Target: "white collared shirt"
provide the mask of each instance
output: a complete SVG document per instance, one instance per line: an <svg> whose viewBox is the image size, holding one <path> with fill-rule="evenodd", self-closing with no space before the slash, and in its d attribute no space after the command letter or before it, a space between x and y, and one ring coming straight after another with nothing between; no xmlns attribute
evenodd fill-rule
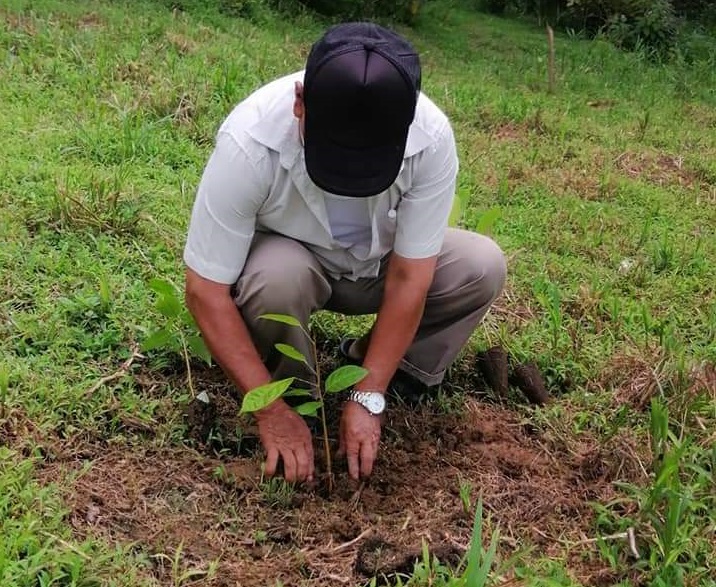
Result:
<svg viewBox="0 0 716 587"><path fill-rule="evenodd" d="M326 192L316 186L307 174L297 120L293 115L294 83L303 80L303 72L296 72L265 85L236 106L219 128L214 150L204 170L194 204L184 254L186 265L206 279L225 284L235 283L243 269L255 231L276 233L298 240L313 252L328 274L336 278L358 279L377 276L381 259L391 251L408 258L428 258L440 252L453 201L458 164L453 134L447 117L424 94L420 94L415 118L411 126L401 171L392 186L380 194L362 199L366 206L372 231L366 247L365 235L354 245L334 238L326 205ZM336 209L332 208L334 228Z"/></svg>

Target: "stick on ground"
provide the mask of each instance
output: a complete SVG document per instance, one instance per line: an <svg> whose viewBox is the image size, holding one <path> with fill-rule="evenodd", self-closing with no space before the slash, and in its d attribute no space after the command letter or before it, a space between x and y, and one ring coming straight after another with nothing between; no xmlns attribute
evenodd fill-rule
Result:
<svg viewBox="0 0 716 587"><path fill-rule="evenodd" d="M144 358L144 356L139 353L139 346L135 344L132 349L132 353L128 359L123 363L117 371L110 375L103 377L85 392L85 396L91 396L100 388L104 385L120 378L127 374L131 366L135 360Z"/></svg>

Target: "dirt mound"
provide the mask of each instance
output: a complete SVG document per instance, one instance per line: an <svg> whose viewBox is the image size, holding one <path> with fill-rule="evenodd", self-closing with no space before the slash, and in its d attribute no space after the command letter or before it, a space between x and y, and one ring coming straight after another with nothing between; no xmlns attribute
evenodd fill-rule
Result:
<svg viewBox="0 0 716 587"><path fill-rule="evenodd" d="M179 548L182 569L206 569L211 561L218 561L219 571L202 585L272 585L278 580L290 586L309 580L311 585L361 584L367 577L410 572L424 541L444 562L457 563L470 542L472 510L466 512L460 497L461 487L470 489L471 509L482 494L488 529L500 525L504 537L500 547L506 555L525 540L549 553L570 537L580 540L593 521L589 500L605 498L610 492L610 468L590 461L603 456L594 450L555 457L545 449L545 440L533 428L505 409L468 400L461 414L442 414L432 405L411 409L395 405L386 419L380 458L371 481L359 488L346 476L344 463L337 463L336 491L329 497L307 487L288 491L278 483L261 483L259 457L212 456L186 447L169 448L84 446L81 459L63 455L39 471L41 479L61 482L71 511L70 522L79 536L93 534L124 542L136 542L155 562L153 574L161 580L170 580L173 559ZM232 399L221 399L230 407Z"/></svg>

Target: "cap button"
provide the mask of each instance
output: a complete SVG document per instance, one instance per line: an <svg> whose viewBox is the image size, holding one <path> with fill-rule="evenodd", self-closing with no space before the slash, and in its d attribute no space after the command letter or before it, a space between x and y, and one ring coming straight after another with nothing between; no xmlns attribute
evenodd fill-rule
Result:
<svg viewBox="0 0 716 587"><path fill-rule="evenodd" d="M376 45L373 41L369 40L367 40L363 42L364 47L366 51L372 51L375 49Z"/></svg>

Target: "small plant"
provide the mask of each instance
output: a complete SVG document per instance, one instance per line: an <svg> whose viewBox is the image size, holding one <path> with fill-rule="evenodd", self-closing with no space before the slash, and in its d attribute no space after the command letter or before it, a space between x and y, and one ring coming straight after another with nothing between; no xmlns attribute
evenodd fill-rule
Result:
<svg viewBox="0 0 716 587"><path fill-rule="evenodd" d="M652 401L650 426L654 476L654 482L643 497L641 508L642 514L655 531L654 541L656 548L652 550L650 564L652 568L660 570L654 580L661 579L666 586L670 580L675 580L680 571L676 564L689 550L694 527L689 518L692 508L692 494L681 480L682 461L689 444L688 440L680 441L669 429L669 417L668 410L658 399Z"/></svg>
<svg viewBox="0 0 716 587"><path fill-rule="evenodd" d="M293 484L290 483L281 478L273 477L275 478L264 479L262 475L262 480L259 486L265 501L269 506L287 509L291 506L295 492Z"/></svg>
<svg viewBox="0 0 716 587"><path fill-rule="evenodd" d="M470 547L467 556L467 565L464 574L455 582L455 587L482 587L487 584L488 576L494 560L499 540L499 529L495 529L491 537L490 544L487 549L483 546L482 531L482 521L483 507L482 498L478 502L474 519L473 532Z"/></svg>
<svg viewBox="0 0 716 587"><path fill-rule="evenodd" d="M661 273L669 270L675 267L678 261L678 256L672 244L668 240L668 239L665 235L661 242L656 246L652 252L652 262L655 274Z"/></svg>
<svg viewBox="0 0 716 587"><path fill-rule="evenodd" d="M635 528L645 549L637 549L637 541L631 538L630 547L638 567L648 570L650 576L648 584L657 587L683 585L685 574L689 574L696 585L698 576L707 576L713 571L698 553L708 548L711 537L708 532L704 532L701 518L708 518L713 510L713 466L716 462L716 451L709 452L696 444L690 437L678 435L670 429L670 419L667 407L660 399L654 399L651 404L650 423L650 436L652 455L652 481L645 487L628 484L621 485L635 500L638 510L633 517L614 516L611 507L623 508L624 499L617 499L608 507L599 507L601 520L621 530ZM603 544L599 546L601 555L613 568L620 563L618 551Z"/></svg>
<svg viewBox="0 0 716 587"><path fill-rule="evenodd" d="M125 188L127 172L121 171L111 177L107 178L92 177L88 180L67 177L63 185L59 185L53 195L53 204L51 210L52 220L62 227L71 227L81 229L88 228L95 231L116 234L131 234L136 232L140 213L140 208L137 200L127 195Z"/></svg>
<svg viewBox="0 0 716 587"><path fill-rule="evenodd" d="M251 413L262 409L282 397L306 397L311 399L293 408L302 416L316 416L320 413L328 482L328 491L332 492L333 484L332 463L330 451L327 424L324 407L324 393L337 393L345 390L362 380L369 373L365 368L354 365L345 365L328 374L323 387L320 370L318 366L318 355L315 341L296 318L282 314L264 314L259 318L283 323L300 329L310 341L314 368L302 353L293 346L279 342L274 347L282 354L305 365L315 377L315 395L313 390L292 388L295 378L286 378L257 387L245 395L242 402L241 413Z"/></svg>
<svg viewBox="0 0 716 587"><path fill-rule="evenodd" d="M9 372L8 368L4 364L0 364L0 420L4 419L6 415L7 405L7 400L9 389L9 380L10 382Z"/></svg>
<svg viewBox="0 0 716 587"><path fill-rule="evenodd" d="M557 285L548 279L538 279L534 286L534 293L540 303L547 312L548 322L551 333L552 347L553 352L557 352L563 327L563 316L561 306L562 299L561 294Z"/></svg>
<svg viewBox="0 0 716 587"><path fill-rule="evenodd" d="M158 279L153 279L149 282L149 286L157 295L155 308L166 320L164 325L151 333L144 341L141 346L143 352L158 349L164 349L181 355L184 359L187 371L187 380L192 396L195 396L191 372L190 355L196 356L208 364L212 365L212 357L203 339L199 333L195 321L186 307L181 301L174 285L166 281Z"/></svg>
<svg viewBox="0 0 716 587"><path fill-rule="evenodd" d="M203 581L212 579L216 574L218 567L218 561L211 561L206 569L191 567L187 567L184 563L183 542L176 548L173 558L165 553L159 553L153 556L159 565L163 566L165 562L170 564L171 569L172 587L181 587L185 585L196 584L199 580Z"/></svg>
<svg viewBox="0 0 716 587"><path fill-rule="evenodd" d="M431 557L427 544L423 541L422 554L422 559L416 563L412 574L405 583L399 577L395 587L404 586L412 586L433 585L443 587L484 587L490 584L489 575L494 561L499 540L499 529L495 529L491 537L489 546L483 545L482 527L483 511L482 500L479 499L475 513L473 531L469 551L455 572L435 557Z"/></svg>
<svg viewBox="0 0 716 587"><path fill-rule="evenodd" d="M459 479L459 495L463 510L466 515L469 515L472 510L472 501L471 494L472 496L473 485L471 481L460 476Z"/></svg>
<svg viewBox="0 0 716 587"><path fill-rule="evenodd" d="M475 231L481 234L492 236L493 229L497 222L502 217L502 209L499 207L491 207L484 212L480 217L475 228Z"/></svg>

